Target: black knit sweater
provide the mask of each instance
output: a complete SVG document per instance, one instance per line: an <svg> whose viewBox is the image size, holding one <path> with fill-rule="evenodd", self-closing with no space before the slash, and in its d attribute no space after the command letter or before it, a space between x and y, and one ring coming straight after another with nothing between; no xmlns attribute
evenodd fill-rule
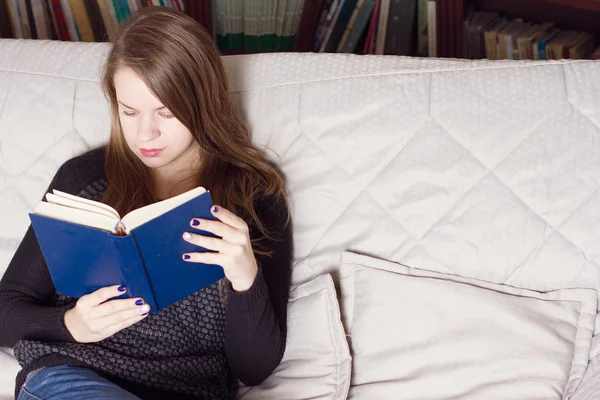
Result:
<svg viewBox="0 0 600 400"><path fill-rule="evenodd" d="M267 239L262 243L274 253L270 256L257 256L259 272L253 286L246 292L237 293L228 285L213 284L160 311L100 342L83 344L75 341L63 323L64 313L75 305L76 299L57 294L31 225L0 283L0 346L14 347L15 355L23 368L17 377L16 390L17 394L27 373L40 367L61 364L90 367L143 399L186 398L219 399L234 398L237 378L248 385L257 384L266 378L279 363L285 349L287 304L289 292L291 256L291 233L286 221L288 211L283 202L275 198L264 198L256 200L258 217L274 233L275 239ZM100 148L68 161L59 169L47 191L55 189L99 201L107 186L104 165L105 148ZM259 233L251 228L251 238Z"/></svg>

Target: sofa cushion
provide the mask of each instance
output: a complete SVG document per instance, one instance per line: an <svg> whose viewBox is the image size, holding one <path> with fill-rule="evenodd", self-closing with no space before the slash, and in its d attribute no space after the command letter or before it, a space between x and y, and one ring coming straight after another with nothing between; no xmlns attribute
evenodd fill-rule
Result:
<svg viewBox="0 0 600 400"><path fill-rule="evenodd" d="M589 357L597 303L597 293L591 289L562 289L543 293L462 277L412 268L399 264L345 251L341 259L341 290L344 324L349 334L353 357L352 385L349 398L364 399L487 399L516 399L525 400L570 398L584 375Z"/></svg>
<svg viewBox="0 0 600 400"><path fill-rule="evenodd" d="M241 387L237 397L242 400L265 399L281 400L308 399L324 399L339 400L346 399L350 382L351 357L340 317L340 313L334 285L330 275L322 275L294 289L291 293L288 315L288 333L286 350L281 363L270 377L260 385L251 387Z"/></svg>

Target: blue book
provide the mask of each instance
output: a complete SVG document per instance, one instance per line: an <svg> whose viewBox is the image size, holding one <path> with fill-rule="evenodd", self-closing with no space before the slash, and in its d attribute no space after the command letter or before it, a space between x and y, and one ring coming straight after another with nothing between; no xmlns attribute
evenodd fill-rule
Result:
<svg viewBox="0 0 600 400"><path fill-rule="evenodd" d="M224 274L223 268L217 265L186 262L182 258L183 253L210 251L184 241L182 236L185 231L193 231L189 224L193 217L216 220L211 212L212 200L209 192L200 187L175 197L137 209L120 218L115 210L104 204L57 191L46 194L46 201L42 201L29 216L56 289L58 293L77 298L103 287L115 285L125 285L128 290L120 298L141 297L150 305L152 313L157 313L162 309L223 278ZM216 237L212 233L196 230L199 234Z"/></svg>
<svg viewBox="0 0 600 400"><path fill-rule="evenodd" d="M547 58L547 54L546 47L549 42L556 36L560 33L562 32L562 30L558 28L554 28L556 29L551 30L548 34L541 38L538 43L538 48L539 60L546 60Z"/></svg>

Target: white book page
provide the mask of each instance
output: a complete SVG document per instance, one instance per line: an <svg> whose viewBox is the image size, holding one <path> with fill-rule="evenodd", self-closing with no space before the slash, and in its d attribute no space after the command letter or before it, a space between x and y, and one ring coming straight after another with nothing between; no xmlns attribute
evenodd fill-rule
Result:
<svg viewBox="0 0 600 400"><path fill-rule="evenodd" d="M74 208L65 207L61 205L45 202L40 202L34 210L34 214L40 215L55 219L96 228L114 233L116 232L115 228L119 220L116 218L85 210Z"/></svg>
<svg viewBox="0 0 600 400"><path fill-rule="evenodd" d="M202 187L198 187L189 191L168 199L136 209L132 211L122 218L122 221L125 226L127 233L130 233L134 228L143 224L153 219L202 194L207 191Z"/></svg>
<svg viewBox="0 0 600 400"><path fill-rule="evenodd" d="M91 206L110 212L115 218L120 219L120 215L115 209L108 205L103 203L76 196L63 192L57 190L53 190L54 195ZM87 209L89 208L84 208Z"/></svg>
<svg viewBox="0 0 600 400"><path fill-rule="evenodd" d="M62 197L49 193L45 196L48 203L56 204L59 205L75 209L80 209L99 214L104 215L110 218L115 218L119 219L118 215L116 215L112 212L103 208L88 204L83 202L77 201L72 200L68 198Z"/></svg>

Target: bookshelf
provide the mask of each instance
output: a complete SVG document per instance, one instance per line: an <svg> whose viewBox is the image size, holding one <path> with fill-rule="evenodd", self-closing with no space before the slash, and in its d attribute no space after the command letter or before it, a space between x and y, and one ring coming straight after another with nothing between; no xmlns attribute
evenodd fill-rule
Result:
<svg viewBox="0 0 600 400"><path fill-rule="evenodd" d="M550 21L557 28L589 33L595 37L595 49L600 45L600 0L455 0L435 0L439 18L440 6L442 10L442 15L453 13L464 15L471 7L476 11L496 12L510 19L520 18L533 24L541 24ZM304 32L305 37L297 40L295 51L311 51L308 34ZM452 57L463 58L462 52L458 51L448 55L436 54L440 57ZM456 35L462 35L462 27L458 27L460 18L455 15ZM439 46L440 41L447 40L448 35L440 34L438 24L437 41ZM305 10L305 13L320 13L319 8L314 6ZM318 17L314 15L304 15L302 21L313 21ZM300 30L312 30L310 23L306 26L299 26ZM322 0L316 0L315 3L322 3ZM412 52L412 56L419 55ZM413 44L413 50L417 47Z"/></svg>
<svg viewBox="0 0 600 400"><path fill-rule="evenodd" d="M393 54L415 56L427 56L427 38L423 33L431 3L435 5L434 11L436 56L459 58L491 58L479 49L474 52L464 47L471 45L465 36L472 27L465 17L470 12L493 12L509 20L521 19L533 25L550 22L562 30L590 33L594 39L594 49L600 47L600 0L324 0L0 0L0 37L20 37L14 35L14 22L9 21L11 10L6 5L27 4L27 10L18 19L20 23L31 26L37 25L42 15L46 15L45 34L40 37L24 37L37 39L100 41L111 39L109 30L113 30L135 9L147 6L164 6L179 9L196 19L210 32L224 55L285 51L308 52L318 51L331 52L348 52L358 54ZM348 39L350 32L356 28L351 22L359 20L360 11L368 4L372 7L351 42L352 46L342 46ZM326 13L334 22L324 29L319 25ZM377 17L386 6L390 15L385 18ZM61 7L71 8L70 12L59 15ZM323 45L315 44L315 37L320 37ZM392 41L402 45L387 46ZM121 10L112 4L121 4ZM404 18L412 12L411 19ZM328 43L328 35L334 38ZM387 26L387 30L379 28Z"/></svg>
<svg viewBox="0 0 600 400"><path fill-rule="evenodd" d="M565 29L586 30L591 32L600 33L600 0L466 0L467 3L473 4L481 10L500 12L513 17L519 17L537 22L544 21L550 21Z"/></svg>

